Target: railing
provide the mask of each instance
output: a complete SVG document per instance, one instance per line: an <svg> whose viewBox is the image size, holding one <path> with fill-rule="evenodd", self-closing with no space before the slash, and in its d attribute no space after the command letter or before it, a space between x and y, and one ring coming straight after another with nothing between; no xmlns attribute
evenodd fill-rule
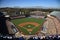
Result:
<svg viewBox="0 0 60 40"><path fill-rule="evenodd" d="M0 40L33 40L31 39L35 40L33 39L40 40L60 40L60 34L58 35L54 35L42 36L32 36L31 38L31 35L28 39L28 37L21 37L17 38L12 36L4 36L0 35Z"/></svg>

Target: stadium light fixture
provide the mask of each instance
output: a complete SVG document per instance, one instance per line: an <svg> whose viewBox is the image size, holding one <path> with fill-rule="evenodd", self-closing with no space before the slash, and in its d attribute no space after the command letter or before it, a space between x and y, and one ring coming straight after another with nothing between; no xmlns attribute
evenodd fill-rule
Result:
<svg viewBox="0 0 60 40"><path fill-rule="evenodd" d="M10 15L5 15L5 17L10 17Z"/></svg>

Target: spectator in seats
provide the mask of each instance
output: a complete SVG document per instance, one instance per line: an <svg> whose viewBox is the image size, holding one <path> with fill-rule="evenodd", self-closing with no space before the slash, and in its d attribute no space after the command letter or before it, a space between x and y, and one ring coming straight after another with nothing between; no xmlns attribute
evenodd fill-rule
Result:
<svg viewBox="0 0 60 40"><path fill-rule="evenodd" d="M0 35L5 36L9 35L10 36L15 36L15 33L18 33L18 31L15 26L11 21L10 22L10 17L6 16L1 12L0 13ZM13 25L14 26L13 29L11 28L12 26L10 25Z"/></svg>
<svg viewBox="0 0 60 40"><path fill-rule="evenodd" d="M38 36L38 40L42 40L39 38Z"/></svg>
<svg viewBox="0 0 60 40"><path fill-rule="evenodd" d="M49 39L52 40L53 40L52 36L49 36Z"/></svg>
<svg viewBox="0 0 60 40"><path fill-rule="evenodd" d="M56 34L53 39L54 40L58 40L58 36Z"/></svg>
<svg viewBox="0 0 60 40"><path fill-rule="evenodd" d="M7 20L6 19L6 23L9 33L9 35L17 37L20 37L20 33L16 27L11 21L11 19L9 15L7 15L5 16Z"/></svg>
<svg viewBox="0 0 60 40"><path fill-rule="evenodd" d="M8 19L6 19L4 14L1 12L0 13L0 34L3 35L8 35L9 34L8 29L6 25L6 20Z"/></svg>
<svg viewBox="0 0 60 40"><path fill-rule="evenodd" d="M31 37L27 40L34 40L33 37Z"/></svg>
<svg viewBox="0 0 60 40"><path fill-rule="evenodd" d="M22 37L20 37L19 40L26 40Z"/></svg>
<svg viewBox="0 0 60 40"><path fill-rule="evenodd" d="M38 37L34 37L34 40L38 40Z"/></svg>
<svg viewBox="0 0 60 40"><path fill-rule="evenodd" d="M50 40L49 36L47 36L46 35L45 40Z"/></svg>
<svg viewBox="0 0 60 40"><path fill-rule="evenodd" d="M58 40L60 40L60 35L58 35Z"/></svg>
<svg viewBox="0 0 60 40"><path fill-rule="evenodd" d="M45 40L45 36L41 36L40 39L41 40Z"/></svg>

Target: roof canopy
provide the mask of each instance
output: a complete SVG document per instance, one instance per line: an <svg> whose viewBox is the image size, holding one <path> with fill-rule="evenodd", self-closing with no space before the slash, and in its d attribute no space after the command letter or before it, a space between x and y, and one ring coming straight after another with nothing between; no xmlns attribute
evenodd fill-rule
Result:
<svg viewBox="0 0 60 40"><path fill-rule="evenodd" d="M49 14L55 16L59 19L60 19L60 11L54 11Z"/></svg>

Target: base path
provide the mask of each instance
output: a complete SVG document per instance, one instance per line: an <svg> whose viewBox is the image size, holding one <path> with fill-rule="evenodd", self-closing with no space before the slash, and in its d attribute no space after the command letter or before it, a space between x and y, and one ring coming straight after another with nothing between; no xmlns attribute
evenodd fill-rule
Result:
<svg viewBox="0 0 60 40"><path fill-rule="evenodd" d="M40 25L41 24L39 24L35 22L25 22L18 25L18 26L22 27L29 24L36 26L36 27Z"/></svg>

